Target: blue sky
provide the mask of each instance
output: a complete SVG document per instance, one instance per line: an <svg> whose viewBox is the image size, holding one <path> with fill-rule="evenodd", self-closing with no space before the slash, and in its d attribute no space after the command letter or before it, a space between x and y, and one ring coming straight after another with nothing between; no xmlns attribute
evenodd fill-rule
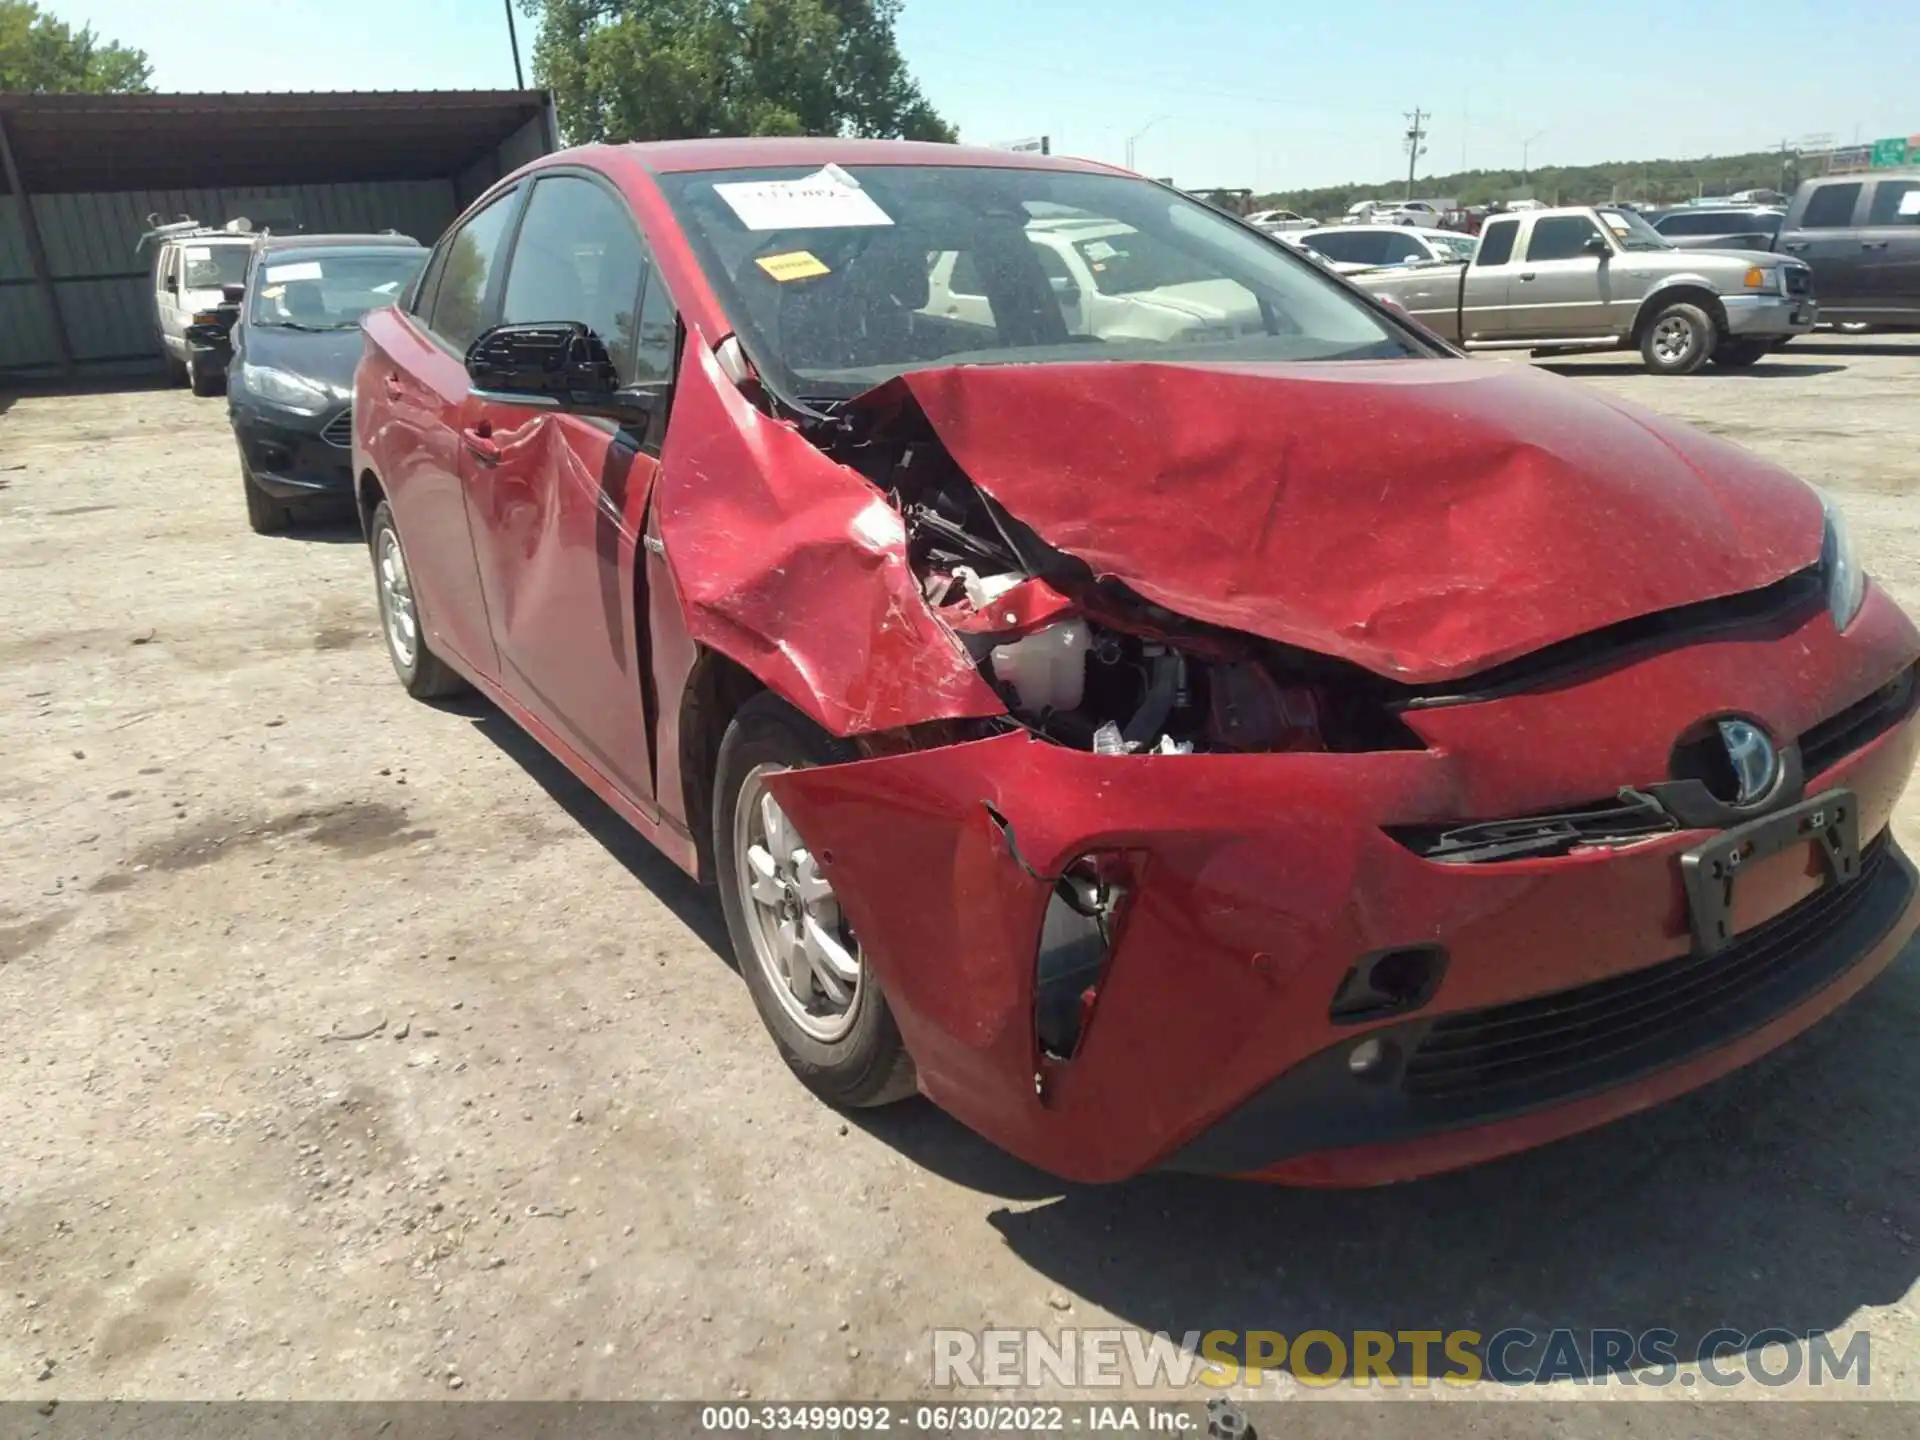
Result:
<svg viewBox="0 0 1920 1440"><path fill-rule="evenodd" d="M1393 177L1405 168L1402 112L1419 106L1433 115L1423 172L1519 164L1527 137L1534 165L1732 153L1826 132L1841 141L1920 132L1920 7L1879 0L1559 0L1481 7L1468 0L1220 0L1204 5L1135 0L1049 5L1040 0L908 0L898 30L903 53L932 100L970 142L993 143L1047 133L1057 151L1122 162L1132 136L1139 170L1190 185L1250 185L1261 190ZM44 0L56 14L147 50L158 89L395 89L511 86L513 75L501 0ZM533 23L519 17L524 52Z"/></svg>

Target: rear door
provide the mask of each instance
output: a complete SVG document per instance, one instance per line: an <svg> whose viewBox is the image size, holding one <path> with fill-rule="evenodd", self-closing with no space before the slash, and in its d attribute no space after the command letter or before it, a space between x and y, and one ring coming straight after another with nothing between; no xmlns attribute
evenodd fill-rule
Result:
<svg viewBox="0 0 1920 1440"><path fill-rule="evenodd" d="M1864 303L1872 308L1882 323L1920 324L1920 177L1880 178L1874 185L1860 239L1860 288Z"/></svg>
<svg viewBox="0 0 1920 1440"><path fill-rule="evenodd" d="M1792 228L1782 230L1778 249L1806 261L1813 271L1815 297L1825 317L1832 317L1835 311L1858 309L1867 303L1861 289L1861 241L1856 229L1856 211L1864 216L1864 181L1854 179L1824 181L1813 184L1800 214L1790 217Z"/></svg>
<svg viewBox="0 0 1920 1440"><path fill-rule="evenodd" d="M1611 290L1611 255L1604 259L1585 249L1594 236L1605 238L1600 227L1586 214L1534 217L1510 294L1511 338L1582 338L1608 333Z"/></svg>
<svg viewBox="0 0 1920 1440"><path fill-rule="evenodd" d="M463 432L476 422L480 402L472 396L463 356L497 309L507 237L525 194L523 185L499 194L459 223L438 245L415 296L409 321L384 330L384 351L359 374L380 386L382 480L394 509L429 639L436 649L450 649L488 680L498 679L500 670L491 635L462 488Z"/></svg>
<svg viewBox="0 0 1920 1440"><path fill-rule="evenodd" d="M155 267L155 316L163 345L174 358L184 358L184 324L180 318L179 283L181 268L181 252L178 243L169 241L163 245Z"/></svg>
<svg viewBox="0 0 1920 1440"><path fill-rule="evenodd" d="M612 422L489 395L482 398L463 437L463 473L481 577L505 688L582 759L650 813L654 807L649 725L651 646L635 615L635 556L656 476L664 407L641 435ZM667 389L674 361L676 313L625 201L611 185L588 171L544 172L535 182L511 252L500 308L500 324L580 322L602 338L622 385Z"/></svg>

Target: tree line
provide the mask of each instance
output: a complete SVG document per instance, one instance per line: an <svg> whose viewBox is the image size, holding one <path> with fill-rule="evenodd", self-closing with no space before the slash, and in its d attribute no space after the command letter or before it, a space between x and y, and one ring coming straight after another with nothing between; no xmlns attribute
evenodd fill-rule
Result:
<svg viewBox="0 0 1920 1440"><path fill-rule="evenodd" d="M1610 162L1583 166L1540 166L1523 175L1519 170L1477 169L1421 178L1416 183L1417 197L1449 197L1469 206L1530 195L1550 203L1582 204L1621 201L1676 203L1701 195L1727 195L1741 190L1769 188L1790 192L1797 181L1794 156L1774 151L1757 151L1739 155L1663 160ZM1404 199L1407 185L1403 178L1374 184L1356 183L1278 192L1258 198L1256 208L1282 208L1323 218L1341 214L1358 199Z"/></svg>

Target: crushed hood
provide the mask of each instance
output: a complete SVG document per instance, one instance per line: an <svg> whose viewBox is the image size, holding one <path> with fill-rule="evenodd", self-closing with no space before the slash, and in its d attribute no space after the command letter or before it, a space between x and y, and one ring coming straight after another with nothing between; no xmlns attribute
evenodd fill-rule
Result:
<svg viewBox="0 0 1920 1440"><path fill-rule="evenodd" d="M1574 382L1520 365L1462 360L1206 366L1110 363L954 367L905 374L859 402L884 409L907 390L968 478L1049 543L1178 614L1346 659L1388 677L1416 683L1452 680L1610 623L1764 586L1818 560L1823 511L1812 490L1759 457Z"/></svg>

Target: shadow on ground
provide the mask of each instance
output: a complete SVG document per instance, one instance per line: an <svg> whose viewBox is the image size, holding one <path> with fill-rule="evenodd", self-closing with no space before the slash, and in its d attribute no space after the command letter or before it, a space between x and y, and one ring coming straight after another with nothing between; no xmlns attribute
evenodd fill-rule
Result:
<svg viewBox="0 0 1920 1440"><path fill-rule="evenodd" d="M710 950L732 967L732 952L718 903L708 891L671 862L519 725L483 698L469 697L445 704L446 709L469 720L478 731L522 767L568 815L680 920Z"/></svg>
<svg viewBox="0 0 1920 1440"><path fill-rule="evenodd" d="M1920 1084L1920 1056L1909 1041L1920 1015L1920 941L1887 974L1849 1007L1761 1064L1643 1116L1479 1169L1401 1186L1360 1191L1295 1190L1166 1174L1110 1187L1067 1186L1008 1157L922 1102L855 1118L918 1164L969 1187L1022 1203L989 1217L1002 1240L1038 1273L1146 1331L1275 1330L1291 1337L1308 1330L1477 1330L1487 1337L1506 1327L1578 1331L1584 1364L1593 1365L1587 1331L1672 1329L1682 1359L1714 1328L1843 1331L1859 1308L1899 1302L1920 1273L1920 1155L1913 1143L1910 1098ZM1395 1372L1411 1373L1410 1347L1396 1347Z"/></svg>

